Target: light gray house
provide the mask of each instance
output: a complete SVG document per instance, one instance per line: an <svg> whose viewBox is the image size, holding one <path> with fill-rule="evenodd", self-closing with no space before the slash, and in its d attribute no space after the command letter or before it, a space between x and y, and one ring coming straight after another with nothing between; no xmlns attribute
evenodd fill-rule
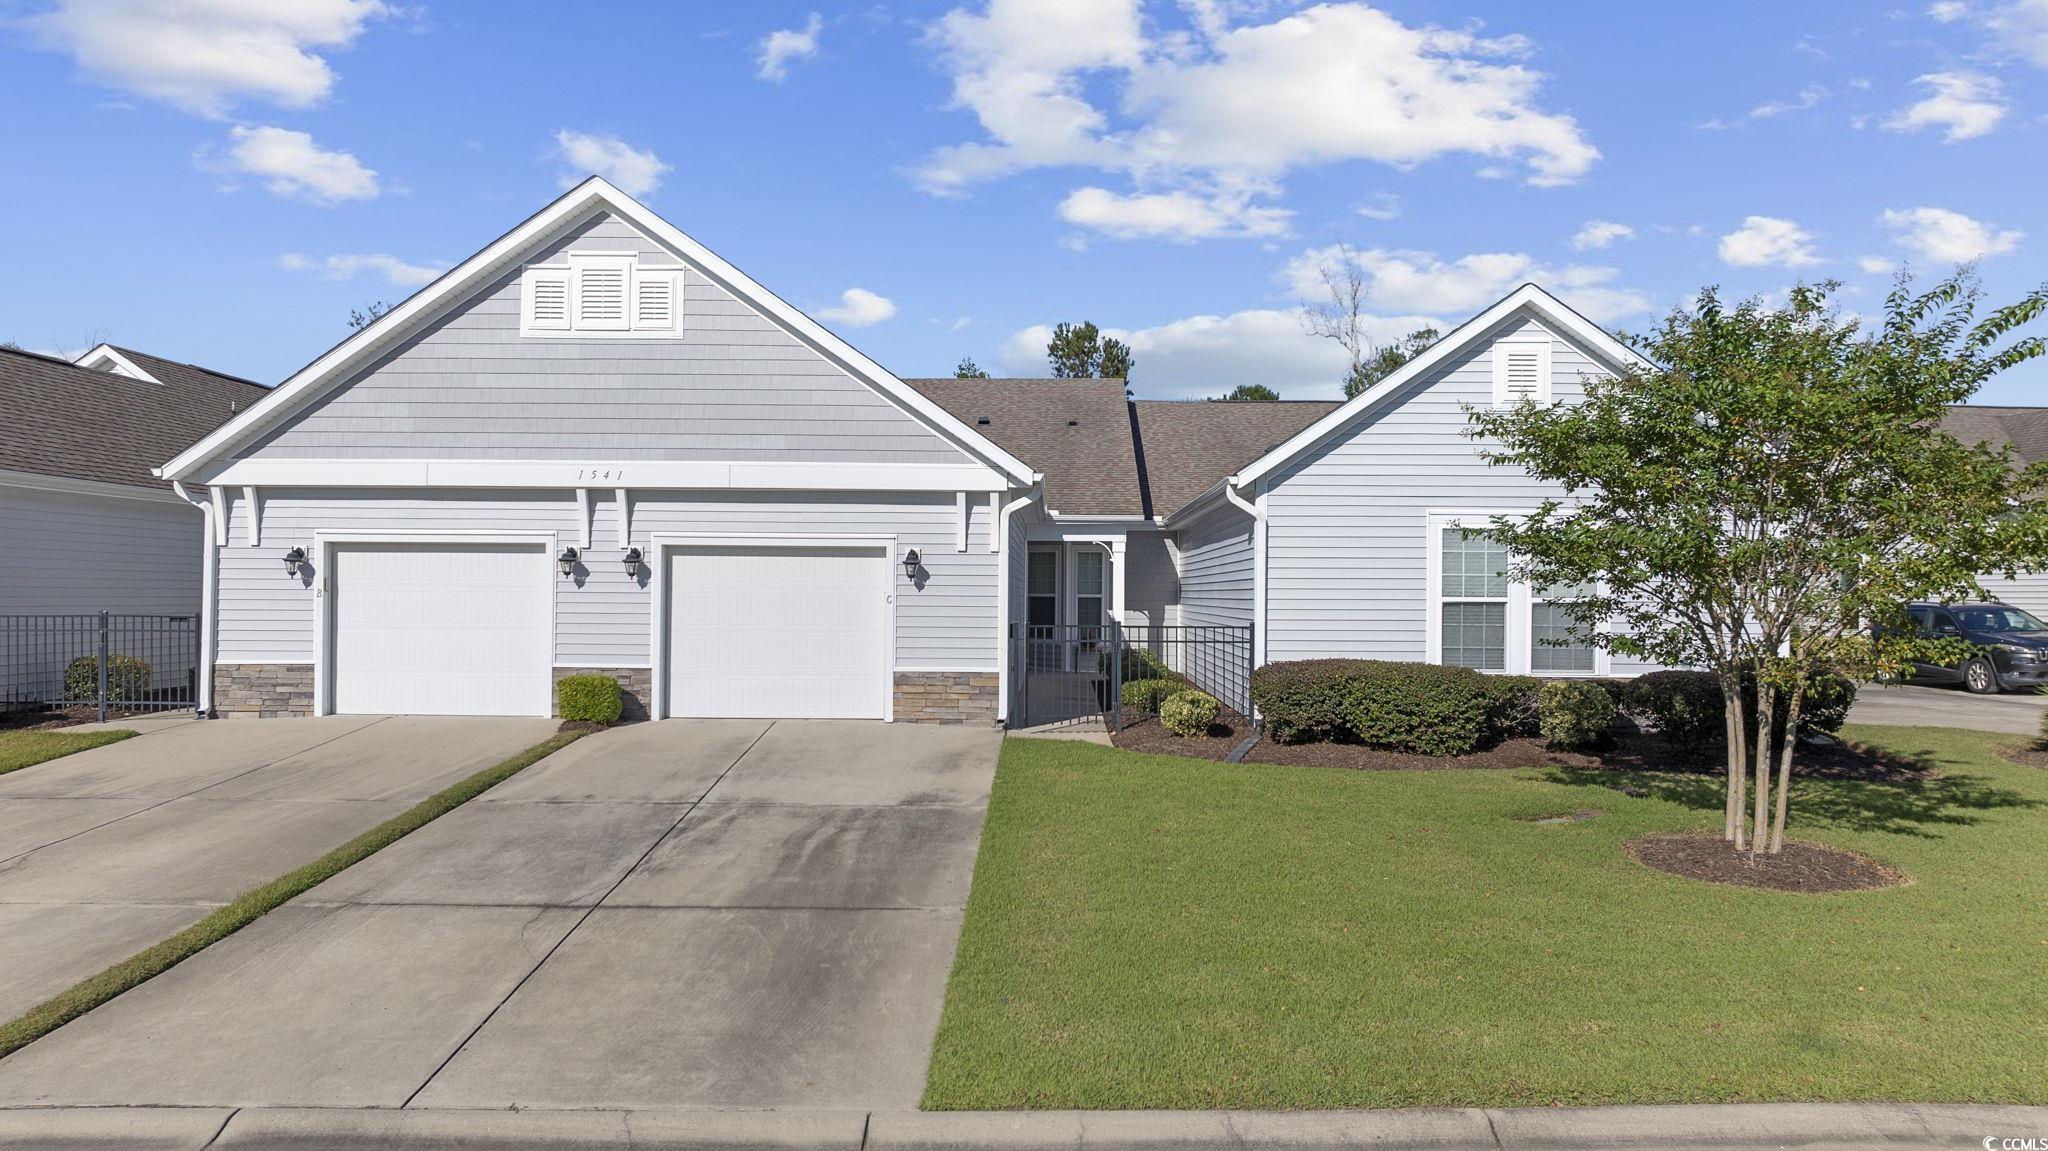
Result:
<svg viewBox="0 0 2048 1151"><path fill-rule="evenodd" d="M10 543L0 574L0 703L37 702L50 696L77 650L73 634L85 625L52 617L92 617L103 611L125 616L196 616L202 603L200 514L151 469L260 400L266 390L248 381L135 351L101 344L77 363L0 347L0 532Z"/></svg>

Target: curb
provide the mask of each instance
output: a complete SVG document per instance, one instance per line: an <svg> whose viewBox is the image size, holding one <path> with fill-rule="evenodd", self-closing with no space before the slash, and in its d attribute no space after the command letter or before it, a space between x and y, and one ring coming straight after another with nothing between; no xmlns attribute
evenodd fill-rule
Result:
<svg viewBox="0 0 2048 1151"><path fill-rule="evenodd" d="M456 1147L510 1151L633 1149L637 1151L822 1148L843 1151L1052 1151L1173 1148L1222 1151L1359 1148L1424 1151L1732 1151L1771 1148L1835 1151L1868 1148L1985 1148L2000 1151L2048 1145L2048 1107L1920 1104L1736 1104L1506 1109L1430 1109L1336 1112L925 1112L609 1110L568 1111L126 1107L0 1109L0 1151L200 1151L212 1147L250 1151L419 1151Z"/></svg>

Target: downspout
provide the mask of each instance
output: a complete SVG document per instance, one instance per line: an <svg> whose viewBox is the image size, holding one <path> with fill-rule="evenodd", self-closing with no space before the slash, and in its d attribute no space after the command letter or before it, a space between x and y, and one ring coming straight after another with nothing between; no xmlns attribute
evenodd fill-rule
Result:
<svg viewBox="0 0 2048 1151"><path fill-rule="evenodd" d="M203 542L202 577L202 603L200 621L199 665L196 676L197 684L196 714L200 719L212 716L213 677L216 639L215 616L216 612L218 548L215 542L214 508L210 499L194 497L180 481L172 480L172 488L178 496L199 509L202 514Z"/></svg>
<svg viewBox="0 0 2048 1151"><path fill-rule="evenodd" d="M998 610L995 623L997 639L996 653L998 662L998 696L997 722L1006 725L1009 710L1011 653L1009 637L1010 588L1009 524L1014 513L1042 497L1043 476L1034 476L1034 485L1022 496L1004 506L992 527L997 532L999 544L998 579Z"/></svg>
<svg viewBox="0 0 2048 1151"><path fill-rule="evenodd" d="M1222 492L1228 500L1253 518L1254 607L1253 618L1253 668L1263 666L1267 661L1267 574L1268 528L1266 496L1262 489L1257 495L1256 503L1246 500L1238 493L1236 477L1226 478Z"/></svg>

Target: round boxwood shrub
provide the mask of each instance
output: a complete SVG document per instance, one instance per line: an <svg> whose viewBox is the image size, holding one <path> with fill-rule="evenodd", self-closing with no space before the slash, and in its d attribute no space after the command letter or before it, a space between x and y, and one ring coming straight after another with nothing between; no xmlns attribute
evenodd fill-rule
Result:
<svg viewBox="0 0 2048 1151"><path fill-rule="evenodd" d="M1568 749L1588 749L1602 747L1611 742L1613 725L1619 713L1608 691L1599 684L1588 681L1563 680L1543 684L1539 694L1540 735L1553 746Z"/></svg>
<svg viewBox="0 0 2048 1151"><path fill-rule="evenodd" d="M1251 682L1251 696L1269 735L1281 744L1340 740L1350 737L1345 715L1345 700L1351 681L1372 666L1372 661L1343 659L1273 662L1255 669Z"/></svg>
<svg viewBox="0 0 2048 1151"><path fill-rule="evenodd" d="M557 709L564 720L611 725L619 720L623 706L623 692L617 680L605 675L572 675L561 678L556 685Z"/></svg>
<svg viewBox="0 0 2048 1151"><path fill-rule="evenodd" d="M1354 738L1364 745L1433 756L1461 756L1499 739L1503 705L1517 693L1498 689L1485 674L1471 669L1417 663L1373 662L1350 678L1344 704L1346 725Z"/></svg>
<svg viewBox="0 0 2048 1151"><path fill-rule="evenodd" d="M1127 710L1148 713L1158 713L1164 700L1187 689L1186 683L1177 678L1150 678L1133 680L1123 683L1121 690L1121 700Z"/></svg>
<svg viewBox="0 0 2048 1151"><path fill-rule="evenodd" d="M1720 682L1713 673L1702 671L1659 671L1639 677L1627 688L1625 710L1652 721L1666 740L1678 746L1719 754L1726 744L1725 707ZM1857 683L1833 670L1819 670L1812 675L1801 701L1800 734L1837 734L1856 698ZM1745 726L1753 738L1757 696L1754 676L1745 675L1742 684ZM1774 740L1784 739L1786 699L1779 693L1775 707Z"/></svg>
<svg viewBox="0 0 2048 1151"><path fill-rule="evenodd" d="M1204 735L1220 716L1220 703L1212 696L1198 690L1182 690L1166 698L1159 707L1162 725L1179 735L1188 737Z"/></svg>
<svg viewBox="0 0 2048 1151"><path fill-rule="evenodd" d="M108 698L114 700L139 700L151 685L153 670L147 661L139 657L124 655L113 655L108 658L107 679ZM75 658L67 667L64 684L67 698L74 700L97 700L99 692L99 662L97 655Z"/></svg>

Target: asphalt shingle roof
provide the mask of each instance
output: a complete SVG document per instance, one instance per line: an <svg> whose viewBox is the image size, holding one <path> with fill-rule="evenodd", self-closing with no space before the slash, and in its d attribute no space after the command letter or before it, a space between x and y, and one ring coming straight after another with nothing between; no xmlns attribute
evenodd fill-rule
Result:
<svg viewBox="0 0 2048 1151"><path fill-rule="evenodd" d="M1957 405L1949 408L1941 424L1943 430L1965 443L1984 442L1995 448L2011 445L2021 464L2031 464L2048 457L2048 408L1980 405Z"/></svg>
<svg viewBox="0 0 2048 1151"><path fill-rule="evenodd" d="M160 382L151 383L23 351L0 348L0 469L155 488L170 486L149 473L264 396L266 389L251 382L123 348L121 352Z"/></svg>
<svg viewBox="0 0 2048 1151"><path fill-rule="evenodd" d="M1045 477L1045 506L1068 515L1141 515L1147 512L1134 447L1124 381L1116 379L909 379L905 382Z"/></svg>
<svg viewBox="0 0 2048 1151"><path fill-rule="evenodd" d="M1162 519L1340 406L1342 401L1225 402L1219 401L1140 401L1134 403L1155 513Z"/></svg>

